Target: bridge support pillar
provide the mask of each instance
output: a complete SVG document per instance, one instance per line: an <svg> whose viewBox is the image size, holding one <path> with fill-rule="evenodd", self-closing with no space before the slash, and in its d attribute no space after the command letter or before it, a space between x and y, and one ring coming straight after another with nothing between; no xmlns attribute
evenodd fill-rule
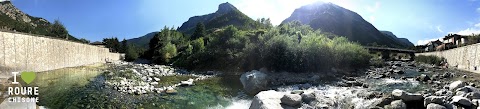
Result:
<svg viewBox="0 0 480 109"><path fill-rule="evenodd" d="M410 59L408 60L413 61L414 61L415 57L415 53L411 52L410 54L409 52Z"/></svg>
<svg viewBox="0 0 480 109"><path fill-rule="evenodd" d="M382 59L387 60L391 59L390 58L390 52L388 51L384 51L380 52L382 53Z"/></svg>

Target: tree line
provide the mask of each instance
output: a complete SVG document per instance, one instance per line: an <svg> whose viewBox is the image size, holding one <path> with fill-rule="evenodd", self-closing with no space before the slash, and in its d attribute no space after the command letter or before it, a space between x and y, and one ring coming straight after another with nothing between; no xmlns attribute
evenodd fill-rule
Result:
<svg viewBox="0 0 480 109"><path fill-rule="evenodd" d="M284 24L274 27L265 19L256 21L261 23L256 28L245 29L239 29L232 25L207 31L202 23L197 24L193 35L187 35L172 28L165 27L150 40L149 49L142 55L157 64L171 64L175 66L190 69L202 70L203 69L207 70L238 71L246 71L254 69L265 68L277 71L303 72L328 70L334 67L340 67L355 68L368 66L371 56L366 49L356 43L348 41L345 37L336 36L331 38L332 34L314 30L307 25L303 25L297 21Z"/></svg>

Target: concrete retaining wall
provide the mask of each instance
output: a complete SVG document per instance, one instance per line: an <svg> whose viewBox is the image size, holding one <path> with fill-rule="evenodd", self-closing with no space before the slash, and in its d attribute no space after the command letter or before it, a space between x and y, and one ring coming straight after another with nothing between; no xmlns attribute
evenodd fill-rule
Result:
<svg viewBox="0 0 480 109"><path fill-rule="evenodd" d="M424 53L416 53L416 55L433 55L441 57L443 57L446 59L450 66L458 66L459 69L467 70L468 71L480 73L480 43L476 44L461 47L447 50L443 51L430 52ZM476 66L476 71L475 69Z"/></svg>
<svg viewBox="0 0 480 109"><path fill-rule="evenodd" d="M46 37L42 37L18 33L6 32L0 32L0 77L5 76L11 76L10 72L17 71L33 71L37 72L50 70L68 67L72 67L96 63L100 62L104 62L107 60L120 60L120 54L116 53L110 53L108 49L106 48L85 44Z"/></svg>

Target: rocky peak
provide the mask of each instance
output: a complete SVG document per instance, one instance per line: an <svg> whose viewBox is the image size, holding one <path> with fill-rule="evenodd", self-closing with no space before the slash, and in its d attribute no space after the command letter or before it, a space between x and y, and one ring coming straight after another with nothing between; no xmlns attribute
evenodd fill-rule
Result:
<svg viewBox="0 0 480 109"><path fill-rule="evenodd" d="M18 9L9 1L2 1L4 2L0 2L0 12L15 20L20 21L26 22L28 23L32 21L29 16Z"/></svg>
<svg viewBox="0 0 480 109"><path fill-rule="evenodd" d="M218 13L225 13L235 10L236 10L238 9L231 4L227 2L225 3L220 4L217 11L215 12Z"/></svg>

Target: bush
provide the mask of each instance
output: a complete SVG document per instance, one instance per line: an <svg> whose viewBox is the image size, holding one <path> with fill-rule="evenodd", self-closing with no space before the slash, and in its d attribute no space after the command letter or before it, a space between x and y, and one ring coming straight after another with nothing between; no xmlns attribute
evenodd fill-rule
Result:
<svg viewBox="0 0 480 109"><path fill-rule="evenodd" d="M127 44L126 48L124 49L126 49L125 54L125 61L133 61L137 59L139 56L141 51L142 52L144 51L140 50L138 49L140 48L133 46L135 45Z"/></svg>
<svg viewBox="0 0 480 109"><path fill-rule="evenodd" d="M368 51L359 44L348 41L345 37L335 36L331 38L332 34L324 33L314 30L308 26L296 22L292 22L276 27L265 29L249 31L240 30L233 26L228 26L217 30L204 37L180 43L176 43L172 40L152 39L152 42L161 42L156 46L155 50L157 50L154 55L157 63L173 63L174 65L192 69L200 69L232 71L247 71L264 67L276 71L303 72L316 72L324 70L329 70L333 67L340 68L358 68L368 66L371 56ZM185 45L185 47L179 46L177 44ZM155 45L158 43L151 43ZM161 43L168 43L166 45Z"/></svg>
<svg viewBox="0 0 480 109"><path fill-rule="evenodd" d="M415 61L425 63L427 64L440 65L440 63L445 59L442 57L440 57L432 55L424 56L426 55L419 55L415 57Z"/></svg>

